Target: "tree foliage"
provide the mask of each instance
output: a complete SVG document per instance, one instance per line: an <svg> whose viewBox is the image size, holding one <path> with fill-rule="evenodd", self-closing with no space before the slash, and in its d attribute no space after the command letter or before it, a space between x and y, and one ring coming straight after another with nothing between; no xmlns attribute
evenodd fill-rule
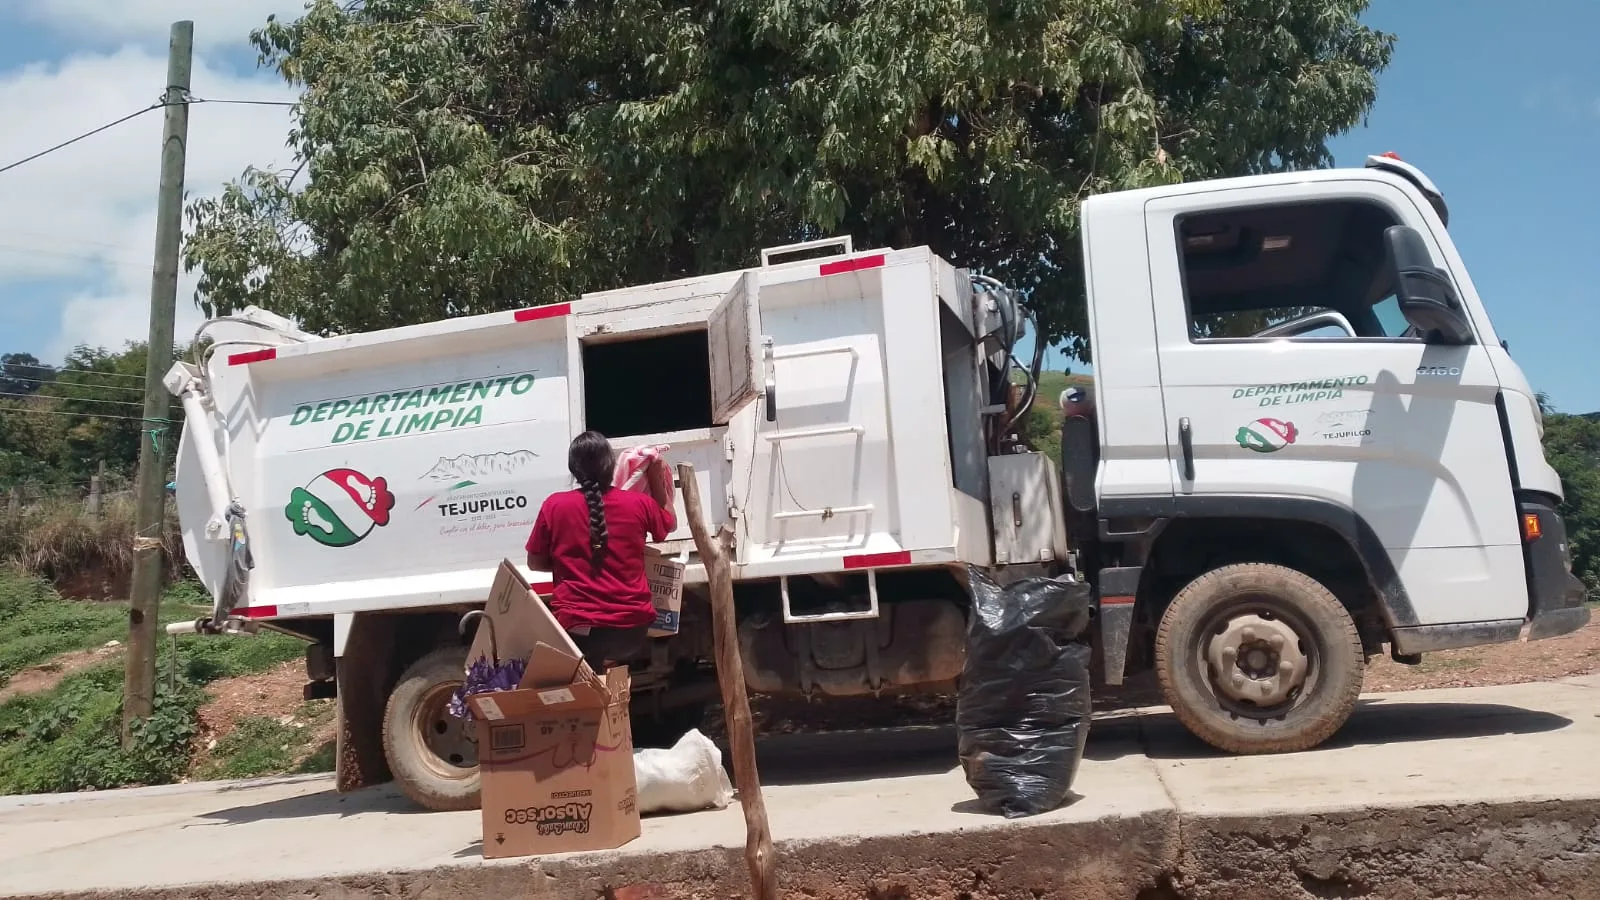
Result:
<svg viewBox="0 0 1600 900"><path fill-rule="evenodd" d="M871 0L729 0L717 4L640 0L316 0L297 22L270 22L253 36L264 62L304 91L291 141L300 166L291 172L248 171L219 198L193 204L186 263L203 271L198 298L211 313L256 304L296 318L316 332L368 329L569 299L576 293L753 264L758 247L845 232L861 246L930 246L949 259L1023 287L1044 316L1049 335L1085 347L1078 223L1080 201L1091 192L1328 164L1326 140L1359 122L1375 98L1375 75L1388 62L1393 39L1360 24L1368 0Z"/></svg>
<svg viewBox="0 0 1600 900"><path fill-rule="evenodd" d="M30 483L42 486L83 487L103 462L112 476L132 478L143 436L142 382L147 356L144 343L136 343L114 352L101 348L79 347L70 353L62 365L48 367L49 377L24 397L8 390L9 396L0 396L0 487ZM167 415L174 421L160 439L175 441L181 428L181 408L174 399ZM37 373L38 360L29 353L6 354L7 362L25 358L31 362L16 364L16 370Z"/></svg>
<svg viewBox="0 0 1600 900"><path fill-rule="evenodd" d="M1544 447L1547 460L1560 474L1565 497L1560 509L1568 534L1568 542L1573 558L1573 570L1589 587L1592 597L1600 597L1600 418L1556 413L1547 408L1544 417Z"/></svg>

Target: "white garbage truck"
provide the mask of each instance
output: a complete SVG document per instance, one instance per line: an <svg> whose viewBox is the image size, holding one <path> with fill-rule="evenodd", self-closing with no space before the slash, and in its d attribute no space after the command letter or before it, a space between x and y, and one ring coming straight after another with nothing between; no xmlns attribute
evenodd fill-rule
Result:
<svg viewBox="0 0 1600 900"><path fill-rule="evenodd" d="M1541 413L1528 382L1499 337L1450 237L1442 195L1418 169L1386 154L1355 168L1216 180L1093 196L1082 205L1082 254L1095 378L1090 392L1066 397L1060 466L1017 441L1019 419L1036 396L1040 354L1015 354L1028 319L1018 293L919 248L859 250L843 239L764 250L748 269L586 295L571 302L338 336L315 336L257 308L206 322L197 358L174 365L166 383L186 408L175 487L189 561L216 601L211 615L173 630L212 633L273 629L306 639L307 697L337 697L340 789L393 779L423 807L458 810L478 803L474 736L446 711L472 635L457 628L464 612L483 605L501 559L524 560L523 544L543 499L570 486L564 454L573 435L594 428L622 447L661 443L670 462L692 462L707 515L732 544L744 679L752 692L820 698L953 690L963 668L967 565L1002 574L1081 578L1095 588L1095 672L1110 685L1152 667L1167 700L1194 735L1231 753L1310 749L1334 733L1353 711L1367 659L1384 652L1407 663L1430 651L1570 633L1589 620L1557 510L1563 487L1541 452ZM636 729L686 727L716 695L704 579L679 500L678 531L656 548L687 563L681 630L633 661ZM548 590L549 573L524 572L536 590Z"/></svg>

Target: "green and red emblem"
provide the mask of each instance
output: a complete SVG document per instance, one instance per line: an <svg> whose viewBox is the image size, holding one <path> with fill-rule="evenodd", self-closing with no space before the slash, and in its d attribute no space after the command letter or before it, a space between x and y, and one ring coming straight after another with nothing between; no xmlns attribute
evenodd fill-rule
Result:
<svg viewBox="0 0 1600 900"><path fill-rule="evenodd" d="M375 529L388 524L395 499L383 477L371 478L353 469L337 468L320 473L305 486L294 488L284 512L297 535L309 537L323 546L342 548L357 544Z"/></svg>

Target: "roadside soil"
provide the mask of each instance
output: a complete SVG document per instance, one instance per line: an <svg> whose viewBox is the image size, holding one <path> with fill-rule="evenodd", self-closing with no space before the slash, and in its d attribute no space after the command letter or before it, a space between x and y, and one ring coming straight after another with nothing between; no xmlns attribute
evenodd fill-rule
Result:
<svg viewBox="0 0 1600 900"><path fill-rule="evenodd" d="M336 727L332 716L318 716L316 721L305 723L300 718L306 704L303 698L303 687L306 682L303 663L291 660L266 672L217 680L206 687L210 699L198 709L199 731L197 742L199 749L190 766L191 773L201 769L209 760L219 741L234 731L242 720L254 717L273 719L284 725L307 725L296 762L303 760L334 740ZM331 701L317 701L331 706Z"/></svg>
<svg viewBox="0 0 1600 900"><path fill-rule="evenodd" d="M0 688L0 704L18 697L42 693L53 689L63 680L72 674L119 657L121 653L121 643L114 642L105 646L88 650L74 651L59 655L43 663L20 670Z"/></svg>

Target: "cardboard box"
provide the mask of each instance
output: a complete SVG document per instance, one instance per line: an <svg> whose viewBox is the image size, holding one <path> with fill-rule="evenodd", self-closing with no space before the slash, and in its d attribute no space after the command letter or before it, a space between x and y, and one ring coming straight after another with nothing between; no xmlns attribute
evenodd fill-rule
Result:
<svg viewBox="0 0 1600 900"><path fill-rule="evenodd" d="M582 654L542 600L531 589L515 565L508 560L502 560L484 609L492 628L480 622L467 656L468 669L474 661L491 655L491 649L498 653L498 660L517 659L529 660L529 676L533 676L531 656L536 645L542 643L561 651L561 655L540 660L541 665L558 667L566 659L582 660ZM567 684L577 678L576 668L570 668L562 675L553 674L548 669L535 678L524 678L524 686L539 683Z"/></svg>
<svg viewBox="0 0 1600 900"><path fill-rule="evenodd" d="M630 686L627 668L614 668L601 680L577 657L543 643L537 643L529 660L529 674L576 671L576 677L564 685L531 685L511 691L477 694L468 699L477 722L482 802L483 856L491 859L618 848L641 835L629 710Z"/></svg>
<svg viewBox="0 0 1600 900"><path fill-rule="evenodd" d="M676 560L647 547L645 555L645 567L657 618L649 631L649 637L668 637L679 633L685 566Z"/></svg>

